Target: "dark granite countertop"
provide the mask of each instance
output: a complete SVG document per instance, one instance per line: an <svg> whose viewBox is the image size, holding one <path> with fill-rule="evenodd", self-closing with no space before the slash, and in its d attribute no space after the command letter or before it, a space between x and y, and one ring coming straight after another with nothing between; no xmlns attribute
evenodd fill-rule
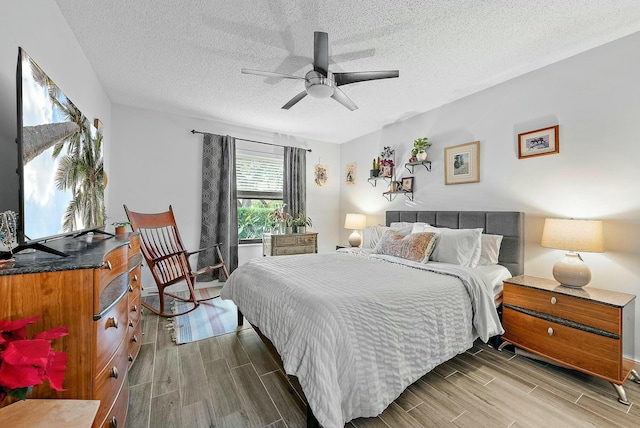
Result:
<svg viewBox="0 0 640 428"><path fill-rule="evenodd" d="M127 245L129 241L128 235L107 236L98 234L76 237L68 237L52 240L43 244L70 255L67 258L39 251L23 254L14 255L15 261L0 266L0 276L69 270L90 269L98 268L102 266L105 254L120 246Z"/></svg>

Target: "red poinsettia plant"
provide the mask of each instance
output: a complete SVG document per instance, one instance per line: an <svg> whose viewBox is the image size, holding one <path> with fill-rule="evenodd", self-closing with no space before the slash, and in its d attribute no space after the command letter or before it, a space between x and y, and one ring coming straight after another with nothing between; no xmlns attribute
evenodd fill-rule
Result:
<svg viewBox="0 0 640 428"><path fill-rule="evenodd" d="M34 386L41 384L46 378L52 388L61 392L68 356L63 352L52 351L51 341L69 334L66 327L57 327L37 334L31 339L26 339L26 326L37 321L41 317L37 317L12 321L0 320L0 403L8 396L24 400L28 391Z"/></svg>

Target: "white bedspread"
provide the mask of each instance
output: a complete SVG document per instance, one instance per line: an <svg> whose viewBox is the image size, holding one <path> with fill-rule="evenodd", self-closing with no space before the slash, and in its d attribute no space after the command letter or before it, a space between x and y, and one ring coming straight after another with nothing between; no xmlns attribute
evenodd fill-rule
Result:
<svg viewBox="0 0 640 428"><path fill-rule="evenodd" d="M450 267L408 266L379 258L356 257L347 254L334 253L279 257L257 258L237 269L226 283L221 293L222 298L234 301L250 323L255 324L272 342L282 357L285 372L297 376L314 415L325 428L341 427L352 418L377 416L409 385L437 365L470 348L478 335L485 339L503 332L494 306L490 287L470 269ZM440 269L442 273L429 272L423 269Z"/></svg>

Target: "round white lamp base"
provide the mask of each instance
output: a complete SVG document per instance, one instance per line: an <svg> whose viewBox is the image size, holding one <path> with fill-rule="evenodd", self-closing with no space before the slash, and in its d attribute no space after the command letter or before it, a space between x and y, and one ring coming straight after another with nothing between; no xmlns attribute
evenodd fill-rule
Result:
<svg viewBox="0 0 640 428"><path fill-rule="evenodd" d="M360 234L355 229L352 234L349 237L349 244L353 247L358 247L361 245L362 241Z"/></svg>
<svg viewBox="0 0 640 428"><path fill-rule="evenodd" d="M589 283L591 279L591 273L588 267L577 253L567 253L564 258L555 264L553 268L553 276L562 286L573 288L579 288L583 287Z"/></svg>

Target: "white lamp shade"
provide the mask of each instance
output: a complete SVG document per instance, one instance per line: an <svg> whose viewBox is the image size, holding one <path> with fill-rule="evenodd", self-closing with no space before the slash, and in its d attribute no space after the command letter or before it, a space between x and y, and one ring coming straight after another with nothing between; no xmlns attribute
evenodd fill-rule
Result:
<svg viewBox="0 0 640 428"><path fill-rule="evenodd" d="M604 252L602 221L562 219L546 219L544 226L541 242L542 247L561 249L570 251L564 258L556 263L553 268L553 277L564 286L578 288L585 286L591 279L591 271L577 252Z"/></svg>
<svg viewBox="0 0 640 428"><path fill-rule="evenodd" d="M366 216L363 214L347 213L345 221L344 228L356 230L360 229L364 229L366 226Z"/></svg>
<svg viewBox="0 0 640 428"><path fill-rule="evenodd" d="M602 226L602 222L594 220L554 219L546 219L545 222L541 241L541 245L544 247L580 252L603 252L604 248Z"/></svg>

